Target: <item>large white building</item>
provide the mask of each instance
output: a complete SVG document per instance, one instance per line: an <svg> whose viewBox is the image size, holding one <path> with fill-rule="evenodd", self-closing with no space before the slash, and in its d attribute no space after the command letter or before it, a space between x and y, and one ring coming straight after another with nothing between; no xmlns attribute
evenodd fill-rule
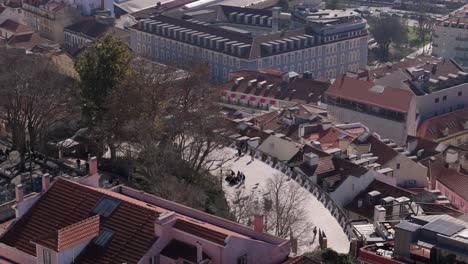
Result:
<svg viewBox="0 0 468 264"><path fill-rule="evenodd" d="M446 58L451 58L464 67L468 67L468 6L464 6L464 7L452 13L444 19L438 20L433 30L433 46L432 53L434 56L438 56Z"/></svg>
<svg viewBox="0 0 468 264"><path fill-rule="evenodd" d="M211 69L212 80L216 82L228 80L230 72L242 69L256 70L264 68L269 68L300 73L310 71L313 78L320 77L333 78L349 70L355 71L367 64L367 46L368 34L366 21L353 11L321 10L313 13L305 9L287 13L280 13L279 8L265 10L227 6L215 6L200 9L138 18L139 22L131 28L131 47L137 54L161 63L174 63L182 66L195 62L206 61Z"/></svg>

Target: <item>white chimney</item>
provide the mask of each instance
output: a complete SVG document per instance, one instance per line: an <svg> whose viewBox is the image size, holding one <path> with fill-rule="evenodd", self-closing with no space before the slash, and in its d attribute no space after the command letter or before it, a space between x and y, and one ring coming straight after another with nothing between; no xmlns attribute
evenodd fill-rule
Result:
<svg viewBox="0 0 468 264"><path fill-rule="evenodd" d="M384 221L385 221L386 211L386 209L380 205L376 205L374 208L374 224Z"/></svg>
<svg viewBox="0 0 468 264"><path fill-rule="evenodd" d="M307 153L306 152L303 156L303 162L307 164L308 166L312 167L318 165L319 161L319 156L311 152Z"/></svg>
<svg viewBox="0 0 468 264"><path fill-rule="evenodd" d="M358 199L357 204L358 208L361 208L363 204L363 200L362 199Z"/></svg>
<svg viewBox="0 0 468 264"><path fill-rule="evenodd" d="M42 190L43 192L47 191L48 188L50 184L50 175L47 173L43 175L41 180L42 186Z"/></svg>
<svg viewBox="0 0 468 264"><path fill-rule="evenodd" d="M458 161L458 151L457 151L453 149L449 149L446 153L446 163L452 164Z"/></svg>

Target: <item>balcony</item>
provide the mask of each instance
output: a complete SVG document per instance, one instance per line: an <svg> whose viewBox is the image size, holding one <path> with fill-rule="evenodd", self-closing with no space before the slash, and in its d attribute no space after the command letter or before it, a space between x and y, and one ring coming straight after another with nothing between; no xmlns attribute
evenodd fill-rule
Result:
<svg viewBox="0 0 468 264"><path fill-rule="evenodd" d="M455 47L455 50L460 51L468 51L468 47Z"/></svg>
<svg viewBox="0 0 468 264"><path fill-rule="evenodd" d="M458 42L459 41L467 42L468 40L468 38L457 37L455 38Z"/></svg>

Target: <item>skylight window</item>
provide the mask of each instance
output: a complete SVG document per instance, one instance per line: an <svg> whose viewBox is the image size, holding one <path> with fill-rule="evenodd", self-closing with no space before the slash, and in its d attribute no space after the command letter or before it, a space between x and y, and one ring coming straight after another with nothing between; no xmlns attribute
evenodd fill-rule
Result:
<svg viewBox="0 0 468 264"><path fill-rule="evenodd" d="M109 217L112 213L118 206L120 203L120 201L116 199L108 197L105 197L101 198L92 212L100 215L104 217Z"/></svg>
<svg viewBox="0 0 468 264"><path fill-rule="evenodd" d="M107 244L112 238L114 234L114 231L110 230L111 229L104 228L100 234L94 239L94 243L99 246L103 247L107 245Z"/></svg>

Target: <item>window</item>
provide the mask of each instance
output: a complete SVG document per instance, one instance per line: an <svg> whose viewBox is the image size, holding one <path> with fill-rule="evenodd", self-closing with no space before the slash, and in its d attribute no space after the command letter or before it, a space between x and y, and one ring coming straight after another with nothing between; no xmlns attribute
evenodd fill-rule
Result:
<svg viewBox="0 0 468 264"><path fill-rule="evenodd" d="M51 264L51 252L49 250L45 249L43 249L43 258L44 264Z"/></svg>
<svg viewBox="0 0 468 264"><path fill-rule="evenodd" d="M154 257L150 257L149 262L149 264L159 264L159 256L152 256Z"/></svg>
<svg viewBox="0 0 468 264"><path fill-rule="evenodd" d="M448 96L443 96L443 101L446 101L447 97Z"/></svg>
<svg viewBox="0 0 468 264"><path fill-rule="evenodd" d="M460 208L464 208L464 201L460 201Z"/></svg>
<svg viewBox="0 0 468 264"><path fill-rule="evenodd" d="M438 103L439 102L439 98L435 98L435 103Z"/></svg>
<svg viewBox="0 0 468 264"><path fill-rule="evenodd" d="M397 163L396 165L396 169L400 169L400 163Z"/></svg>
<svg viewBox="0 0 468 264"><path fill-rule="evenodd" d="M458 96L461 96L462 95L462 91L459 91L458 94Z"/></svg>
<svg viewBox="0 0 468 264"><path fill-rule="evenodd" d="M449 191L447 190L445 190L445 195L447 198L448 200L449 195Z"/></svg>
<svg viewBox="0 0 468 264"><path fill-rule="evenodd" d="M247 256L245 253L244 255L237 258L237 264L245 264L249 263L247 261Z"/></svg>

